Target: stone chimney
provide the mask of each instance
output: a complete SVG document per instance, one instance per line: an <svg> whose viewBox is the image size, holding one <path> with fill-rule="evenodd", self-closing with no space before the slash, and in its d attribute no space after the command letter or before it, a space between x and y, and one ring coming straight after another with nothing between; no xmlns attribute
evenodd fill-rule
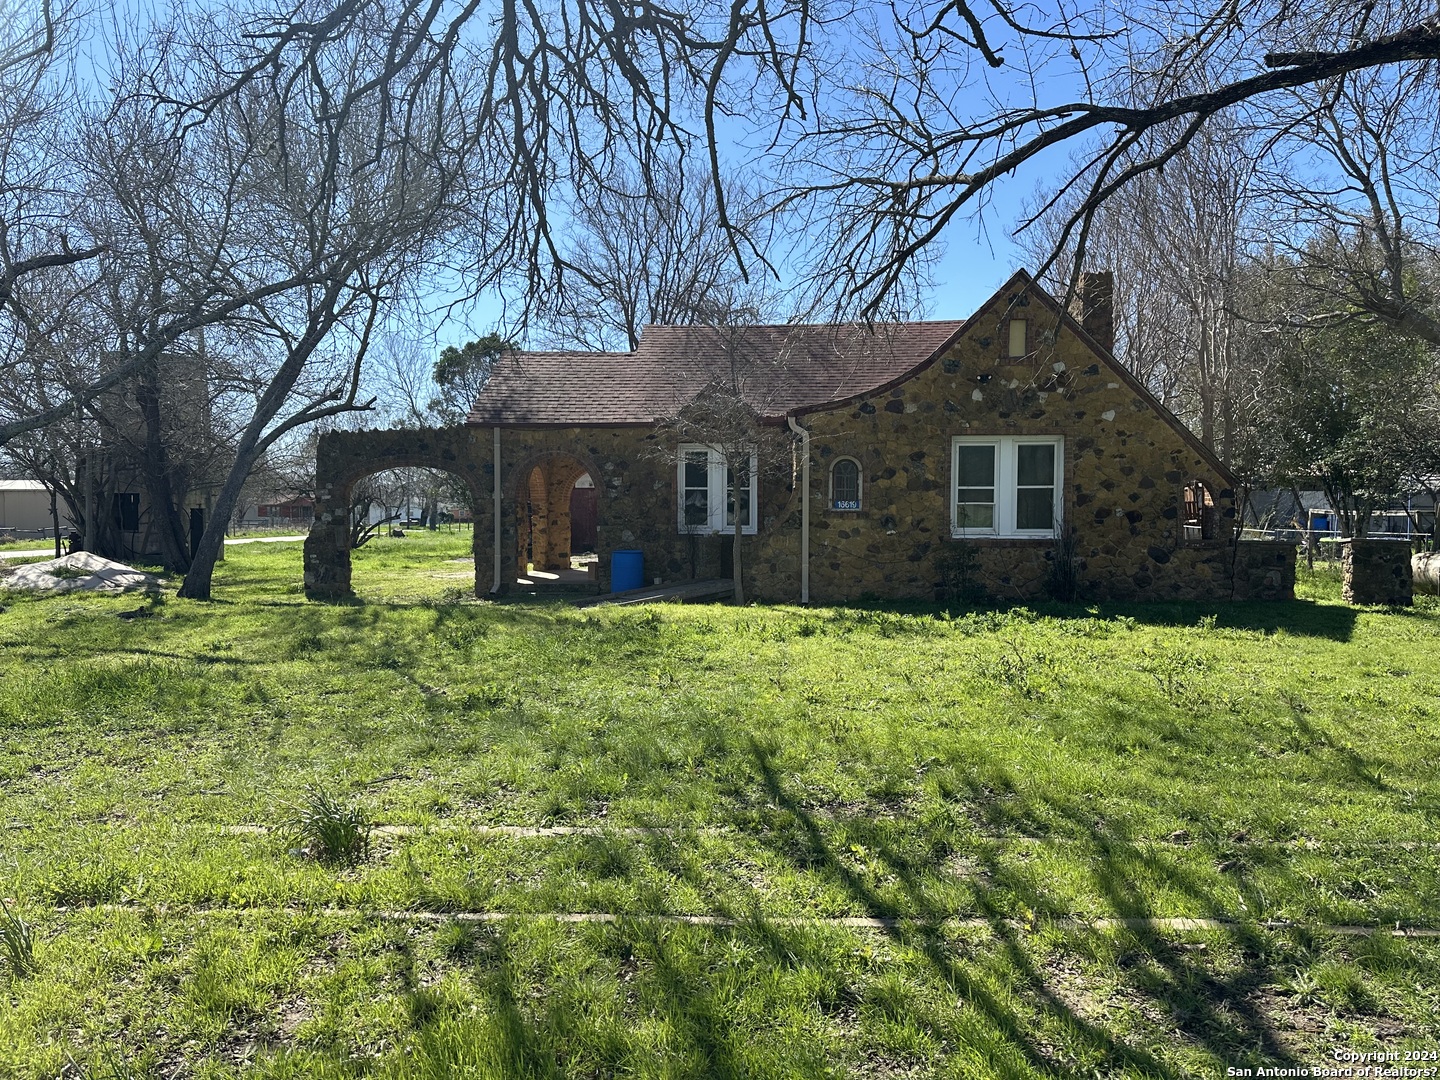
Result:
<svg viewBox="0 0 1440 1080"><path fill-rule="evenodd" d="M1070 315L1079 322L1086 332L1108 351L1113 353L1115 341L1113 293L1114 289L1114 274L1109 271L1081 272L1076 292L1070 302Z"/></svg>

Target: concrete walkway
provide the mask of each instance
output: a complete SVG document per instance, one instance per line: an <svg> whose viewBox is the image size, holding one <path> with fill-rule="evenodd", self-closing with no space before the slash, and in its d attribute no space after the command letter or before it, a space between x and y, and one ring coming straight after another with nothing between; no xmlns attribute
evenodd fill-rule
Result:
<svg viewBox="0 0 1440 1080"><path fill-rule="evenodd" d="M228 538L225 542L227 546L255 543L298 542L305 540L307 536L303 535L272 536L237 538ZM52 545L44 548L17 550L0 550L0 560L13 558L54 557L54 547Z"/></svg>

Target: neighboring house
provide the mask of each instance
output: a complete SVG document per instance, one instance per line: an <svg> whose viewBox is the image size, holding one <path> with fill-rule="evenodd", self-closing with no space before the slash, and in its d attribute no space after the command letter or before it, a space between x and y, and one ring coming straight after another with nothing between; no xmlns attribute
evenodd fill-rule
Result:
<svg viewBox="0 0 1440 1080"><path fill-rule="evenodd" d="M194 552L229 464L226 436L216 430L213 411L214 390L205 374L209 367L200 357L204 344L197 342L196 352L160 355L152 367L101 393L95 402L95 440L77 449L73 475L65 478L66 508L61 512L83 536L84 546L98 554L128 562L178 561L186 549Z"/></svg>
<svg viewBox="0 0 1440 1080"><path fill-rule="evenodd" d="M268 501L255 504L251 507L247 507L241 518L241 524L247 526L286 528L309 528L314 516L314 499L307 496L288 496L281 494L272 494Z"/></svg>
<svg viewBox="0 0 1440 1080"><path fill-rule="evenodd" d="M40 534L53 535L52 500L50 489L39 480L0 480L0 534Z"/></svg>
<svg viewBox="0 0 1440 1080"><path fill-rule="evenodd" d="M1111 355L1110 275L1085 275L1083 325L1021 271L967 320L874 326L647 327L634 354L516 353L502 359L461 430L330 434L320 440L316 527L306 545L306 587L316 596L349 590L342 512L351 485L370 471L409 464L448 468L469 482L476 505L477 592L503 591L513 584L527 549L538 569L567 565L572 549L571 495L582 475L594 480L602 587L615 549L643 551L646 578L669 583L727 574L735 512L742 518L741 558L751 595L775 601L937 597L962 586L1008 600L1038 598L1074 579L1089 598L1283 598L1293 593L1294 545L1235 541L1235 481L1222 464ZM681 446L669 422L698 397L733 385L770 431L793 433L793 452L732 463L701 441Z"/></svg>
<svg viewBox="0 0 1440 1080"><path fill-rule="evenodd" d="M1307 534L1314 538L1339 538L1341 534L1341 517L1324 492L1313 490L1266 489L1251 493L1244 518L1245 527L1296 542L1303 542ZM1367 535L1374 538L1398 538L1433 537L1436 532L1437 502L1435 492L1440 489L1440 478L1427 478L1413 490L1389 502L1384 508L1372 511Z"/></svg>
<svg viewBox="0 0 1440 1080"><path fill-rule="evenodd" d="M83 521L87 502L93 501L99 534L91 539L97 553L129 562L160 562L163 558L163 542L160 537L161 517L153 506L139 468L125 454L101 447L81 456L75 497L79 519ZM204 530L219 483L216 479L194 478L177 501L183 543L193 552ZM62 523L73 516L61 509Z"/></svg>

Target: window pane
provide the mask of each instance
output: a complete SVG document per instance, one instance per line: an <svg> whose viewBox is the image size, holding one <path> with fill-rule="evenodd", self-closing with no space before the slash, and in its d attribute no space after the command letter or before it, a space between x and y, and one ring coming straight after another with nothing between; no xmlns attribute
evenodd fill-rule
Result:
<svg viewBox="0 0 1440 1080"><path fill-rule="evenodd" d="M1055 447L1051 445L1028 445L1022 444L1017 447L1017 483L1020 487L1045 485L1054 487L1054 461Z"/></svg>
<svg viewBox="0 0 1440 1080"><path fill-rule="evenodd" d="M1017 493L1017 513L1016 528L1020 530L1053 530L1053 512L1054 488L1022 488Z"/></svg>
<svg viewBox="0 0 1440 1080"><path fill-rule="evenodd" d="M706 488L708 484L708 468L707 455L703 452L688 452L685 456L684 484L687 489L696 488Z"/></svg>
<svg viewBox="0 0 1440 1080"><path fill-rule="evenodd" d="M963 529L990 529L994 527L994 504L970 503L962 503L957 506L956 521L957 527Z"/></svg>
<svg viewBox="0 0 1440 1080"><path fill-rule="evenodd" d="M974 445L961 444L957 448L956 487L993 487L995 483L995 446L982 444Z"/></svg>
<svg viewBox="0 0 1440 1080"><path fill-rule="evenodd" d="M858 467L854 461L843 460L836 463L832 471L832 503L835 508L844 509L859 509L859 480Z"/></svg>
<svg viewBox="0 0 1440 1080"><path fill-rule="evenodd" d="M1023 357L1026 353L1026 321L1021 319L1013 319L1009 321L1008 352L1008 357Z"/></svg>
<svg viewBox="0 0 1440 1080"><path fill-rule="evenodd" d="M961 488L957 493L957 502L962 504L977 503L994 503L994 488Z"/></svg>
<svg viewBox="0 0 1440 1080"><path fill-rule="evenodd" d="M748 527L750 523L750 480L749 469L741 472L739 496L742 527ZM727 526L733 527L735 520L735 471L727 468L726 483L726 494L727 498L726 521Z"/></svg>
<svg viewBox="0 0 1440 1080"><path fill-rule="evenodd" d="M685 526L690 527L705 527L708 523L708 492L703 490L696 491L687 490L685 497Z"/></svg>
<svg viewBox="0 0 1440 1080"><path fill-rule="evenodd" d="M690 451L685 454L684 465L684 490L682 494L684 511L684 523L687 528L705 529L709 524L709 454L704 451Z"/></svg>

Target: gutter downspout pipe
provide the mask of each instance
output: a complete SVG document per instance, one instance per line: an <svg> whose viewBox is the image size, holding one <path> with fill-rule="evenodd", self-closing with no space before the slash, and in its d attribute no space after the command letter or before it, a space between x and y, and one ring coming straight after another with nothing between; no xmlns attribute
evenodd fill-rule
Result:
<svg viewBox="0 0 1440 1080"><path fill-rule="evenodd" d="M492 515L493 519L493 583L490 592L492 596L501 594L502 588L502 533L501 514L502 506L501 449L500 428L498 424L493 426L493 449L492 453L493 493Z"/></svg>
<svg viewBox="0 0 1440 1080"><path fill-rule="evenodd" d="M810 603L809 567L810 511L811 466L810 453L810 433L797 422L793 416L786 416L790 429L801 438L802 470L802 525L800 559L801 585L801 604Z"/></svg>

